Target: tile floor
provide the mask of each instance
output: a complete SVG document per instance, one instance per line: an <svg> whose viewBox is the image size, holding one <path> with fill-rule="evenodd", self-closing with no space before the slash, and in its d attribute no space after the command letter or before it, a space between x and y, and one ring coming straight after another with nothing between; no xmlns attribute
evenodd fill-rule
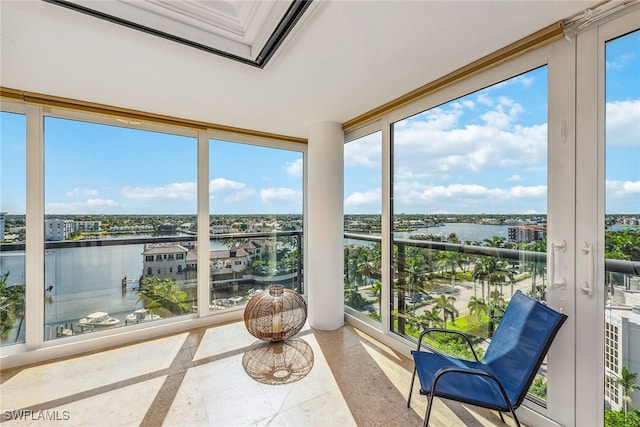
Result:
<svg viewBox="0 0 640 427"><path fill-rule="evenodd" d="M0 389L0 421L7 426L221 426L284 426L288 427L329 426L421 426L427 399L414 392L411 410L406 404L413 362L349 325L335 331L317 331L306 327L289 343L271 346L247 334L243 321L213 327L200 329L59 361L2 371ZM431 418L431 426L482 426L503 425L496 413L437 399ZM276 369L286 364L290 370ZM505 417L508 425L513 425L511 418Z"/></svg>

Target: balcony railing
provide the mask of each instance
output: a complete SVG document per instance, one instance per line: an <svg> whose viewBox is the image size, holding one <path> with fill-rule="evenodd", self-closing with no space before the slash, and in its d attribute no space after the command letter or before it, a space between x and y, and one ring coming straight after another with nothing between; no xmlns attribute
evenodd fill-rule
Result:
<svg viewBox="0 0 640 427"><path fill-rule="evenodd" d="M183 315L189 315L197 310L197 288L196 235L173 235L153 237L136 237L45 242L44 285L45 313L44 335L47 340ZM302 231L279 231L277 232L222 234L212 235L209 242L210 264L207 268L209 279L209 311L240 309L252 294L276 283L304 293L303 270ZM2 244L3 269L22 277L25 263L25 244ZM14 324L1 342L2 346L24 341L23 319L15 315ZM211 266L218 261L231 264L235 267L229 270L217 270ZM14 278L8 284L15 285L25 278ZM3 303L3 312L12 308ZM145 253L154 253L149 258Z"/></svg>
<svg viewBox="0 0 640 427"><path fill-rule="evenodd" d="M392 332L414 341L423 329L429 327L444 327L458 330L474 337L475 353L482 354L499 322L511 293L518 289L540 300L545 300L547 279L546 265L547 253L543 252L400 238L393 238L392 266L388 266L392 280L389 313L381 309L381 236L345 233L345 306L348 313L370 324L377 322L379 328L381 316L388 315ZM640 262L605 258L605 272L611 307L615 307L624 292L640 285ZM463 357L472 357L467 348L449 335L437 337L427 344L433 348ZM531 386L529 398L544 407L546 397L546 376L542 371Z"/></svg>

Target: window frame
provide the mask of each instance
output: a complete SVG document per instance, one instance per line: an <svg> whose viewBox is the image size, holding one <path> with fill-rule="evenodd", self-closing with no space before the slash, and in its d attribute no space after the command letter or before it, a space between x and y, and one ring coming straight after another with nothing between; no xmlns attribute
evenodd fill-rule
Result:
<svg viewBox="0 0 640 427"><path fill-rule="evenodd" d="M45 341L44 314L44 238L44 137L44 123L45 117L78 121L94 124L148 131L197 139L197 163L198 199L196 212L198 224L198 241L209 242L208 226L209 220L208 171L208 142L210 138L300 152L304 163L303 188L304 200L302 206L303 228L306 221L307 178L306 174L307 146L294 138L289 139L275 135L241 130L234 132L190 127L188 122L178 125L132 119L115 115L112 111L85 112L82 108L82 103L78 103L78 109L49 107L2 98L0 108L4 112L26 115L26 220L30 225L26 235L25 254L26 312L30 313L25 318L25 342L3 347L2 351L5 356L19 356L22 364L66 356L84 351L93 350L201 326L215 324L242 319L242 310L232 310L222 313L210 313L207 304L197 304L203 309L195 313L189 313L172 320L162 320L160 329L148 324L130 325L124 330L119 328L95 332L89 335L78 335ZM197 290L198 301L208 301L209 268L198 269ZM208 251L199 251L198 264L209 265ZM303 251L306 246L306 239L303 232Z"/></svg>

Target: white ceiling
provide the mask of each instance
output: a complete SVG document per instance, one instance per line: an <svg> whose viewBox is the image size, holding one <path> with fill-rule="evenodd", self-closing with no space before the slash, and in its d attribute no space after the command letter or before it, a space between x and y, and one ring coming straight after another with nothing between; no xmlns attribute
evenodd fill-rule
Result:
<svg viewBox="0 0 640 427"><path fill-rule="evenodd" d="M105 1L85 0L44 0L96 17L143 31L216 54L226 54L233 59L244 60L249 64L257 64L264 47L268 49L272 34L278 35L279 24L296 12L289 12L290 7L297 11L293 0L263 1L229 0L128 0Z"/></svg>
<svg viewBox="0 0 640 427"><path fill-rule="evenodd" d="M345 122L549 25L582 12L597 3L591 0L583 1L445 1L315 0L271 60L262 69L41 1L20 1L0 0L0 29L2 37L0 71L0 86L231 126L305 138L309 125L324 121ZM248 2L227 0L221 2L236 18L248 10ZM257 33L247 32L246 21L235 19L246 34L238 36L256 39Z"/></svg>

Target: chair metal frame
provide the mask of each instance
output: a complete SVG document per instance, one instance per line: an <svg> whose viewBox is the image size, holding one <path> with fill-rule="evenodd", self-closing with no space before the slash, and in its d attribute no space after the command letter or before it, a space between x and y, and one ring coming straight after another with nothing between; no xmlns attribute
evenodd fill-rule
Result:
<svg viewBox="0 0 640 427"><path fill-rule="evenodd" d="M511 319L518 315L523 308L526 315L543 316L550 321L542 335L543 340L535 350L535 360L528 361L529 367L525 372L528 376L522 379L522 385L517 390L517 394L511 398L505 388L498 372L491 368L491 361L479 360L475 352L470 337L458 331L439 328L428 328L421 333L417 345L417 349L411 352L414 359L414 369L407 404L408 409L410 407L415 378L419 367L423 362L428 363L427 359L438 363L441 367L434 373L428 382L429 388L425 388L420 374L421 387L419 393L428 397L424 426L428 426L434 396L457 401L498 411L502 422L505 422L502 412L509 412L513 418L517 426L520 426L515 410L522 402L559 329L567 318L565 314L559 313L539 302L532 299L517 291L512 298L506 309L504 317ZM439 392L437 388L439 381L451 375L460 374L484 378L496 387L505 402L481 402L465 396L464 391L452 393L451 389L446 393ZM436 349L429 347L429 352L421 351L423 340L427 334L438 332L458 335L464 339L470 348L475 360L461 363L462 359L450 356ZM485 355L498 352L495 347L501 346L518 333L512 333L510 326L503 326L501 321L494 336L497 340L492 340ZM502 357L508 357L508 353L502 353Z"/></svg>

